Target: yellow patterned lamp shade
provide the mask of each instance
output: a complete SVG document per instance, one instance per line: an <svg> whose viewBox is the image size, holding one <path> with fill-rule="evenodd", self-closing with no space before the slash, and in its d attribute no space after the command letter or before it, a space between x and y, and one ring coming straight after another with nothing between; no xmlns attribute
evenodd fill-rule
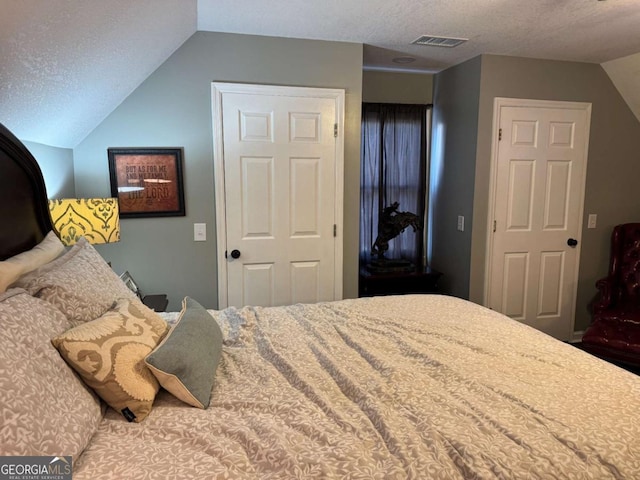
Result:
<svg viewBox="0 0 640 480"><path fill-rule="evenodd" d="M92 244L112 243L120 241L119 211L117 198L92 198L88 199L58 199L49 201L49 206L54 227L59 235L63 244L68 246L75 244L78 239L83 236Z"/></svg>

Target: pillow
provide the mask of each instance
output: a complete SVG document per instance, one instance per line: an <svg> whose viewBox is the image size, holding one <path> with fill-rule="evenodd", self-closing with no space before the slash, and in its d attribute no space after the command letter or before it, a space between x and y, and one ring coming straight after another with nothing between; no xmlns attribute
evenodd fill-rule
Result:
<svg viewBox="0 0 640 480"><path fill-rule="evenodd" d="M127 300L120 300L114 309L107 312L98 319L82 324L63 333L52 340L53 344L68 363L99 396L112 408L123 414L128 421L141 422L149 413L159 388L158 382L145 365L144 359L159 343L169 328L167 323L157 314L140 303Z"/></svg>
<svg viewBox="0 0 640 480"><path fill-rule="evenodd" d="M130 290L88 241L83 237L64 255L24 276L14 284L23 288L31 294L51 303L66 315L72 326L98 318L112 307L118 299L137 299L136 295Z"/></svg>
<svg viewBox="0 0 640 480"><path fill-rule="evenodd" d="M41 242L30 250L23 252L4 261L0 262L0 293L5 292L8 287L24 274L34 270L58 257L64 250L64 246L54 232L50 231Z"/></svg>
<svg viewBox="0 0 640 480"><path fill-rule="evenodd" d="M215 373L222 352L222 331L213 317L198 302L186 296L183 301L181 313L175 325L167 336L157 348L145 358L145 362L157 379L162 387L187 404L204 409L209 406L211 393L214 381Z"/></svg>
<svg viewBox="0 0 640 480"><path fill-rule="evenodd" d="M0 454L10 456L50 456L71 455L75 460L87 446L102 420L103 411L99 400L67 365L50 343L52 337L61 333L68 327L67 318L52 305L29 295L22 289L10 289L0 295L0 433L1 443Z"/></svg>

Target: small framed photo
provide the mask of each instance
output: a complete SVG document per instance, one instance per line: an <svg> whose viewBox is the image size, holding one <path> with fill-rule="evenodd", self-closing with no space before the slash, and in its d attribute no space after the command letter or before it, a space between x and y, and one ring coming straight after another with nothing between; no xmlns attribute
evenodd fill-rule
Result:
<svg viewBox="0 0 640 480"><path fill-rule="evenodd" d="M183 148L109 148L108 153L111 190L112 197L118 197L120 217L140 217L185 216L185 209L182 168L183 156Z"/></svg>
<svg viewBox="0 0 640 480"><path fill-rule="evenodd" d="M129 289L135 293L138 297L142 297L139 289L137 285L132 277L128 271L124 271L120 276L121 279Z"/></svg>

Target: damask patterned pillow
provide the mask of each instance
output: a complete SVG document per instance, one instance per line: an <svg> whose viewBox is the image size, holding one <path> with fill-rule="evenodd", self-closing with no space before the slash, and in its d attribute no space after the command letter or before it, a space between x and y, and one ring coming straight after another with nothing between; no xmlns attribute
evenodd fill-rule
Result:
<svg viewBox="0 0 640 480"><path fill-rule="evenodd" d="M52 345L50 339L68 329L68 323L63 314L50 304L29 295L22 289L11 289L0 295L0 454L5 455L56 455L70 455L77 458L89 442L102 419L102 410L99 400L67 365Z"/></svg>
<svg viewBox="0 0 640 480"><path fill-rule="evenodd" d="M101 398L114 409L123 414L128 421L141 422L149 413L159 388L158 382L144 362L145 357L157 346L169 329L168 324L157 314L137 301L120 300L114 309L107 312L98 319L82 324L54 338L52 342L66 361Z"/></svg>
<svg viewBox="0 0 640 480"><path fill-rule="evenodd" d="M21 278L14 285L26 289L29 293L53 304L66 315L73 326L96 319L107 311L120 299L137 299L136 295L128 288L95 249L86 239L81 238L66 254Z"/></svg>

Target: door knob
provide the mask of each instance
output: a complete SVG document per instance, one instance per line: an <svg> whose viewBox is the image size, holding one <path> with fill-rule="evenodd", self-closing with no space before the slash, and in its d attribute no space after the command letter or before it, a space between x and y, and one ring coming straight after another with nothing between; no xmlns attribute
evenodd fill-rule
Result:
<svg viewBox="0 0 640 480"><path fill-rule="evenodd" d="M239 250L235 249L231 251L231 257L235 259L239 258L241 256L241 252Z"/></svg>
<svg viewBox="0 0 640 480"><path fill-rule="evenodd" d="M576 239L570 238L567 241L567 245L573 248L578 244L578 241Z"/></svg>

